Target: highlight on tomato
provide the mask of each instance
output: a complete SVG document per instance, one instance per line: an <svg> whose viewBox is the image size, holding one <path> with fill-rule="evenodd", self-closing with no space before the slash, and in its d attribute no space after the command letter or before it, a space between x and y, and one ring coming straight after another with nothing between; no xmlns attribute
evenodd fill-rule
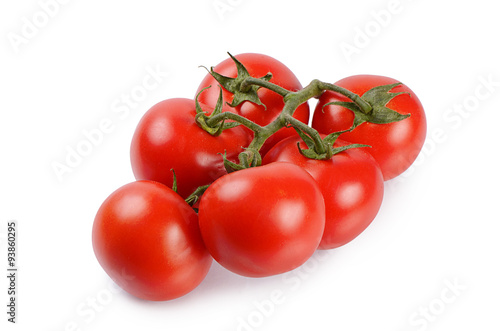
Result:
<svg viewBox="0 0 500 331"><path fill-rule="evenodd" d="M177 178L178 187L177 191L185 199L200 186L207 185L227 173L221 155L225 152L227 159L236 161L239 153L249 144L250 138L247 132L241 127L236 127L225 131L216 136L210 134L201 128L196 122L196 104L194 100L182 98L174 98L159 102L146 112L138 124L133 136L130 151L130 155L133 172L137 180L153 180L164 184L171 188L173 187L173 171ZM200 103L201 110L210 114L214 109Z"/></svg>
<svg viewBox="0 0 500 331"><path fill-rule="evenodd" d="M238 171L217 179L206 191L200 200L199 221L201 233L206 246L213 258L223 266L233 272L244 276L255 277L271 276L289 271L302 265L316 250L321 240L325 225L325 205L319 186L309 173L297 166L289 163L279 162Z"/></svg>
<svg viewBox="0 0 500 331"><path fill-rule="evenodd" d="M98 211L93 224L92 237L93 248L98 261L107 274L123 289L134 296L145 300L158 301L172 300L188 293L198 286L205 277L212 263L212 259L204 245L199 231L197 214L193 210L179 195L165 185L151 181L136 181L120 187L105 200Z"/></svg>
<svg viewBox="0 0 500 331"><path fill-rule="evenodd" d="M300 153L297 144L303 149L308 148L300 138L290 137L278 143L267 153L263 160L263 164L271 164L275 162L288 162L296 165L307 171L318 183L325 202L325 229L318 249L330 249L342 246L353 240L367 228L375 218L382 204L384 188L384 180L378 164L368 152L369 148L351 148L334 155L329 160L318 160L308 158ZM346 142L337 139L333 147L337 148L350 145Z"/></svg>
<svg viewBox="0 0 500 331"><path fill-rule="evenodd" d="M371 123L367 121L360 124L351 131L342 134L339 138L349 142L365 144L372 146L369 150L380 166L385 180L389 180L399 175L409 168L420 152L425 141L427 127L425 114L422 104L414 92L407 86L392 78L374 75L355 75L340 80L334 84L362 96L375 87L394 84L393 88L388 91L388 103L381 105L402 115L409 116L402 120L383 124ZM326 91L320 97L313 114L312 127L324 134L340 131L348 130L353 126L355 119L354 111L344 106L349 106L349 98L332 91Z"/></svg>

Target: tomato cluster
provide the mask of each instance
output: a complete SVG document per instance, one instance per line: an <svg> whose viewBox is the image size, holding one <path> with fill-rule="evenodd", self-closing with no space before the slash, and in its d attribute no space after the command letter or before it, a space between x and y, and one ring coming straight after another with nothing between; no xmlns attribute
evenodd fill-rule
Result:
<svg viewBox="0 0 500 331"><path fill-rule="evenodd" d="M193 99L169 99L154 105L139 122L131 143L131 162L136 181L123 186L111 194L100 207L95 218L92 235L94 251L101 266L118 285L133 295L146 300L170 300L188 293L200 284L208 272L213 260L235 273L250 277L265 277L290 271L306 262L317 249L332 249L350 242L366 229L377 215L383 199L384 181L396 177L408 168L418 155L425 139L426 123L423 108L415 94L406 86L390 78L379 76L352 76L331 84L315 81L303 88L291 70L275 59L261 54L243 54L230 58L212 68L200 85ZM310 111L307 100L313 97L319 98L309 127Z"/></svg>

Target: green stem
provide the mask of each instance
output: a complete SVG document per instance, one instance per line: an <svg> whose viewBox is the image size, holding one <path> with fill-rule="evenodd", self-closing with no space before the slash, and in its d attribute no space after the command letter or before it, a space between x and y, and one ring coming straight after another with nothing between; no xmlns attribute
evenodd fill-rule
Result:
<svg viewBox="0 0 500 331"><path fill-rule="evenodd" d="M328 90L336 92L343 95L347 97L357 104L365 114L369 114L372 110L372 106L358 95L346 89L336 85L328 83L326 83L318 81L318 87L323 90Z"/></svg>
<svg viewBox="0 0 500 331"><path fill-rule="evenodd" d="M229 112L223 112L214 116L207 120L206 119L206 124L209 126L213 127L217 125L219 123L225 120L231 120L241 124L246 127L255 132L263 131L263 127L240 115Z"/></svg>
<svg viewBox="0 0 500 331"><path fill-rule="evenodd" d="M313 80L309 85L300 90L295 92L287 90L277 85L262 79L247 76L240 86L240 90L250 89L252 85L256 85L266 88L275 92L282 96L285 103L283 110L277 118L266 126L261 126L239 115L228 112L220 113L206 121L209 126L215 125L224 120L231 120L241 124L248 128L254 132L254 138L248 147L239 156L240 163L245 167L249 165L260 165L260 157L258 160L256 155L265 143L267 139L282 128L291 126L303 132L314 140L315 152L319 154L329 154L327 148L330 148L323 141L318 131L296 119L292 117L296 109L311 98L318 97L326 90L337 92L349 98L354 102L365 112L370 112L372 108L370 104L365 101L358 95L344 88L317 80Z"/></svg>
<svg viewBox="0 0 500 331"><path fill-rule="evenodd" d="M243 80L243 81L240 86L240 90L243 92L248 91L251 87L252 85L256 85L270 90L275 92L283 97L289 94L291 91L288 90L278 85L274 84L262 79L252 77L248 77Z"/></svg>
<svg viewBox="0 0 500 331"><path fill-rule="evenodd" d="M296 92L290 92L286 95L284 97L285 106L280 116L285 116L289 115L292 116L297 108L302 104L306 102L310 99L315 97L319 97L324 91L321 87L322 82L318 80L313 80L310 84L303 88L303 89ZM284 119L282 117L282 122Z"/></svg>
<svg viewBox="0 0 500 331"><path fill-rule="evenodd" d="M315 149L316 153L321 154L325 154L327 151L326 146L317 130L316 130L304 123L289 115L285 117L288 124L297 129L303 132L313 139L313 140L315 144Z"/></svg>
<svg viewBox="0 0 500 331"><path fill-rule="evenodd" d="M189 196L185 199L186 203L187 203L192 206L197 202L210 185L206 185L198 187L190 196Z"/></svg>
<svg viewBox="0 0 500 331"><path fill-rule="evenodd" d="M320 141L321 139L318 132L314 129L292 117L295 111L301 104L314 97L321 95L323 90L319 89L318 86L319 81L313 81L313 82L300 91L294 92L289 91L283 95L285 103L284 107L280 115L273 121L256 132L254 138L248 147L249 153L254 153L259 151L267 139L279 130L290 125L295 126L300 126L299 129L305 132L312 137L317 144L318 150L324 150L324 144Z"/></svg>

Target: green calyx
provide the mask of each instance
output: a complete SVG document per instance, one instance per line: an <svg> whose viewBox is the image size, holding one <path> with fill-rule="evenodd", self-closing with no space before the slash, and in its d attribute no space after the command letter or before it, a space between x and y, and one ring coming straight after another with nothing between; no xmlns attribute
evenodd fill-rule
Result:
<svg viewBox="0 0 500 331"><path fill-rule="evenodd" d="M344 146L337 147L333 147L335 142L341 134L350 131L350 130L341 131L332 133L321 140L321 151L318 147L318 142L313 139L302 131L296 128L295 129L308 148L304 149L300 147L300 142L297 143L298 151L304 156L311 159L320 160L327 160L331 158L335 155L344 151L354 148L370 147L372 146L361 144L351 144Z"/></svg>
<svg viewBox="0 0 500 331"><path fill-rule="evenodd" d="M385 106L398 95L408 93L406 92L389 92L395 87L401 85L401 83L396 83L376 87L375 87L363 94L362 99L371 105L371 110L367 112L362 110L356 102L332 102L324 105L324 107L331 105L336 105L344 107L352 111L355 116L353 126L351 130L363 123L366 122L377 124L386 124L400 121L405 119L410 116L409 114L405 115L399 113Z"/></svg>
<svg viewBox="0 0 500 331"><path fill-rule="evenodd" d="M197 202L198 202L201 197L206 190L207 190L210 185L205 185L199 187L191 194L185 199L186 203L187 203L191 206L192 206Z"/></svg>
<svg viewBox="0 0 500 331"><path fill-rule="evenodd" d="M249 101L267 108L261 101L256 91L261 87L256 85L245 84L245 79L252 77L244 66L235 57L228 53L231 58L234 62L237 68L237 77L235 78L227 77L215 72L212 66L209 73L217 80L222 87L233 94L233 98L232 103L226 103L232 107L236 107L245 101ZM268 74L258 79L268 82L272 77L272 73Z"/></svg>
<svg viewBox="0 0 500 331"><path fill-rule="evenodd" d="M292 92L271 82L272 73L260 78L251 76L245 66L229 53L237 68L237 77L233 78L224 76L214 71L214 66L208 72L219 82L220 94L215 108L210 116L206 115L196 100L197 113L196 121L203 129L213 135L218 135L224 130L232 128L238 125L243 125L254 132L254 139L244 151L239 154L237 163L228 160L225 154L223 155L224 165L227 171L231 172L261 165L262 157L259 152L266 140L283 127L293 127L305 143L307 148L298 147L301 154L311 159L326 160L337 154L352 148L371 147L363 144L353 144L337 147L333 147L340 134L353 130L362 123L366 122L378 124L386 124L403 120L411 116L401 114L387 107L388 103L397 96L407 92L390 92L402 83L397 83L374 87L360 96L346 89L336 85L315 80L301 90ZM323 138L315 129L301 122L292 116L299 105L314 97L318 97L326 90L333 91L347 97L351 102L333 102L326 105L337 105L345 107L353 111L355 117L353 125L349 130L332 133ZM265 126L260 126L241 116L230 112L223 112L222 87L234 95L230 106L236 107L246 100L264 107L256 92L261 88L265 88L274 92L282 97L285 104L281 114L273 121Z"/></svg>
<svg viewBox="0 0 500 331"><path fill-rule="evenodd" d="M244 148L244 152L240 153L238 157L240 163L238 164L231 161L227 159L226 153L222 154L225 169L229 173L236 171L242 170L248 168L260 166L262 163L262 157L257 149L249 148Z"/></svg>
<svg viewBox="0 0 500 331"><path fill-rule="evenodd" d="M271 82L272 74L269 73L263 77L252 77L242 63L229 53L237 68L237 78L227 77L215 72L214 67L210 68L209 72L219 83L219 95L216 105L210 115L203 110L198 100L200 94L212 86L202 89L196 97L196 112L195 121L202 129L214 136L218 136L225 130L241 125L253 132L253 139L238 156L238 163L228 160L226 153L222 154L223 164L228 173L262 165L261 148L268 139L282 128L294 128L308 148L301 148L301 142L297 143L298 150L305 157L317 160L329 160L335 155L353 148L372 147L368 145L356 144L334 147L337 140L341 134L355 130L357 126L365 122L380 124L386 124L401 121L411 116L399 113L387 107L388 103L399 95L408 92L390 92L402 83L397 83L374 87L361 96L340 86L320 81L315 79L308 85L299 91L291 91ZM325 105L337 105L347 108L353 112L355 117L352 127L348 130L332 133L326 136L321 136L317 130L293 117L295 110L302 104L313 98L317 98L326 91L333 91L348 98L350 102L332 102ZM247 100L266 109L257 93L260 88L264 88L277 94L283 98L284 106L279 115L271 122L264 126L258 125L247 118L234 112L223 111L224 102L222 87L234 95L231 103L225 103L234 108ZM200 187L187 198L186 202L192 206L197 202L209 185ZM177 184L174 172L174 191Z"/></svg>
<svg viewBox="0 0 500 331"><path fill-rule="evenodd" d="M233 128L240 125L239 123L235 122L225 123L225 120L215 123L215 125L211 125L208 123L210 119L218 115L222 112L223 101L222 94L222 90L219 86L220 91L218 99L215 108L210 115L206 115L206 113L202 110L201 106L198 101L199 95L207 89L212 87L210 86L201 90L196 97L195 103L196 107L196 111L195 122L204 130L210 134L214 136L219 136L224 130Z"/></svg>

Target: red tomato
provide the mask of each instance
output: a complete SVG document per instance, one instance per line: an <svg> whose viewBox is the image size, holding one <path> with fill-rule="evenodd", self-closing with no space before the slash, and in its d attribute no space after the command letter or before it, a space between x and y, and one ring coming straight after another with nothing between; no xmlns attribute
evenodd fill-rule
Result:
<svg viewBox="0 0 500 331"><path fill-rule="evenodd" d="M379 164L385 180L392 179L406 170L414 162L422 147L426 136L426 119L423 107L416 95L405 85L399 85L391 90L391 92L409 92L397 96L388 103L387 107L401 114L411 114L411 116L401 121L388 124L376 124L364 122L352 131L341 135L341 139L354 143L360 143L372 146L369 150ZM325 134L349 129L353 125L354 116L352 112L346 108L336 105L323 106L327 103L341 101L351 101L345 97L334 92L327 91L320 97L313 116L312 127ZM351 91L361 96L373 87L397 83L398 81L387 77L371 75L358 75L342 79L335 84Z"/></svg>
<svg viewBox="0 0 500 331"><path fill-rule="evenodd" d="M257 105L249 101L245 101L237 107L231 107L225 103L227 102L231 103L233 99L233 94L223 88L224 110L241 115L262 126L266 125L276 119L281 112L284 106L283 98L274 92L261 87L258 91L258 95L261 101L267 108L261 105ZM274 76L269 81L291 91L297 91L302 89L302 85L290 69L276 59L265 55L252 53L246 53L235 56L246 68L252 77L262 77L269 73ZM200 102L213 107L216 105L219 95L218 82L208 73L201 83L196 93L197 94L204 88L211 86L213 87L206 90L198 97ZM266 141L260 152L263 156L274 144L285 138L296 134L293 128L285 128L280 130ZM235 78L237 74L236 64L229 58L214 67L214 71L222 75ZM308 123L310 114L308 104L304 103L297 108L293 116L304 123Z"/></svg>
<svg viewBox="0 0 500 331"><path fill-rule="evenodd" d="M288 163L274 163L269 165L237 171L219 179L210 186L201 198L199 214L200 229L207 248L214 258L224 267L238 274L253 277L269 276L289 271L303 264L316 250L323 234L325 222L325 205L318 185L308 173L299 167Z"/></svg>
<svg viewBox="0 0 500 331"><path fill-rule="evenodd" d="M173 185L173 174L170 169L174 170L177 178L178 192L184 199L200 186L207 185L227 173L223 164L223 158L219 153L226 152L229 160L234 162L238 160L237 155L250 143L250 139L246 131L240 127L227 130L217 137L211 135L199 127L195 122L195 100L177 98L162 101L151 108L143 117L137 127L132 140L131 149L131 160L133 172L137 180L152 180L160 182L170 187ZM209 112L213 110L201 105L203 110Z"/></svg>
<svg viewBox="0 0 500 331"><path fill-rule="evenodd" d="M289 162L301 167L311 174L318 183L325 201L326 213L325 228L319 249L329 249L339 247L349 242L355 238L369 226L379 211L382 202L384 189L384 182L381 171L377 163L369 153L360 148L349 149L334 155L330 160L316 160L305 157L298 151L297 144L302 139L293 137L280 142L267 153L263 160L263 164L273 164L270 162ZM337 140L334 147L344 146L349 143ZM301 148L307 148L305 143L301 141Z"/></svg>
<svg viewBox="0 0 500 331"><path fill-rule="evenodd" d="M205 277L212 263L212 259L203 244L199 230L197 216L190 206L176 193L162 184L150 181L139 181L125 185L114 192L104 201L95 218L92 235L93 247L98 261L111 278L122 288L129 293L141 299L157 301L169 300L182 296L194 289Z"/></svg>

